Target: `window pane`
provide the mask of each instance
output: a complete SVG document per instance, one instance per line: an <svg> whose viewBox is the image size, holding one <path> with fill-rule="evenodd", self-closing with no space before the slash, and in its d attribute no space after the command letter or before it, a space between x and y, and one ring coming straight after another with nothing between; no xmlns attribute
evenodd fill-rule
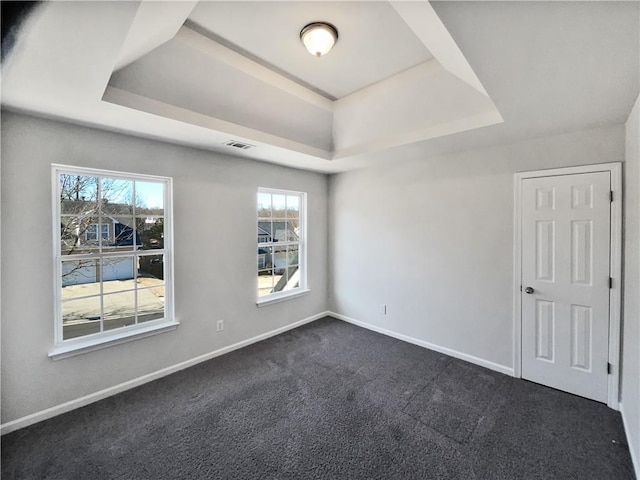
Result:
<svg viewBox="0 0 640 480"><path fill-rule="evenodd" d="M142 289L137 289L138 307L138 323L145 322L165 317L164 286L160 285L155 287Z"/></svg>
<svg viewBox="0 0 640 480"><path fill-rule="evenodd" d="M258 270L263 270L272 268L272 259L273 247L259 247L258 250L257 262L258 266Z"/></svg>
<svg viewBox="0 0 640 480"><path fill-rule="evenodd" d="M297 195L287 195L287 216L290 218L299 218L300 201L300 197Z"/></svg>
<svg viewBox="0 0 640 480"><path fill-rule="evenodd" d="M85 217L76 217L75 221L80 233L79 238L81 247L88 248L94 248L99 245L103 231L102 227L100 224L100 217L87 216Z"/></svg>
<svg viewBox="0 0 640 480"><path fill-rule="evenodd" d="M296 219L289 219L287 223L287 241L299 241L299 221Z"/></svg>
<svg viewBox="0 0 640 480"><path fill-rule="evenodd" d="M62 302L63 336L64 340L81 336L88 335L100 332L100 297L91 297L83 299Z"/></svg>
<svg viewBox="0 0 640 480"><path fill-rule="evenodd" d="M273 281L272 270L259 270L258 273L258 296L260 297L272 293L273 285Z"/></svg>
<svg viewBox="0 0 640 480"><path fill-rule="evenodd" d="M271 205L271 194L262 192L259 192L258 195L257 205L258 211L258 217L264 218L268 218L272 216Z"/></svg>
<svg viewBox="0 0 640 480"><path fill-rule="evenodd" d="M129 180L116 179L112 178L101 178L101 213L108 216L123 215L133 215L133 181Z"/></svg>
<svg viewBox="0 0 640 480"><path fill-rule="evenodd" d="M278 280L274 287L274 292L288 291L299 287L299 270L298 266L290 266L282 270Z"/></svg>
<svg viewBox="0 0 640 480"><path fill-rule="evenodd" d="M60 214L84 215L89 214L96 215L98 212L98 178L91 176L61 174L59 178L60 194Z"/></svg>
<svg viewBox="0 0 640 480"><path fill-rule="evenodd" d="M84 259L73 261L63 261L61 271L61 284L64 292L66 287L84 285L83 289L74 288L69 290L69 296L80 296L80 294L73 295L71 291L85 291L87 295L99 293L99 282L95 293L92 289L96 289L96 284L99 280L97 275L99 263L99 259Z"/></svg>
<svg viewBox="0 0 640 480"><path fill-rule="evenodd" d="M135 291L130 291L104 295L103 298L103 318L104 330L110 330L135 324Z"/></svg>
<svg viewBox="0 0 640 480"><path fill-rule="evenodd" d="M273 292L279 292L283 290L285 285L286 285L287 280L286 275L286 269L282 269L278 271L278 272L274 277L274 285Z"/></svg>
<svg viewBox="0 0 640 480"><path fill-rule="evenodd" d="M165 283L162 279L151 277L144 277L138 276L136 283L138 289L147 288L159 288L164 287ZM164 292L164 290L159 290L155 293L159 294ZM161 295L163 297L165 296Z"/></svg>
<svg viewBox="0 0 640 480"><path fill-rule="evenodd" d="M286 267L287 263L287 249L286 245L281 247L274 247L273 260L273 266L275 274L282 274L282 273Z"/></svg>
<svg viewBox="0 0 640 480"><path fill-rule="evenodd" d="M76 229L75 220L76 217L62 216L60 219L60 232L61 254L68 254L76 248L79 244L79 240Z"/></svg>
<svg viewBox="0 0 640 480"><path fill-rule="evenodd" d="M164 249L164 217L144 217L136 216L136 224L138 235L138 245L143 249Z"/></svg>
<svg viewBox="0 0 640 480"><path fill-rule="evenodd" d="M299 288L300 284L300 271L298 267L297 266L290 269L289 268L288 275L289 276L287 288L290 289Z"/></svg>
<svg viewBox="0 0 640 480"><path fill-rule="evenodd" d="M277 292L281 290L281 284L283 275L287 269L283 268L275 268L274 266L272 278L273 276L273 288L271 293Z"/></svg>
<svg viewBox="0 0 640 480"><path fill-rule="evenodd" d="M102 268L100 274L104 283L103 288L104 293L115 291L127 290L131 290L135 288L134 279L134 257L104 257L101 262Z"/></svg>
<svg viewBox="0 0 640 480"><path fill-rule="evenodd" d="M138 278L149 278L163 280L164 278L164 255L159 254L157 255L140 255L138 263Z"/></svg>
<svg viewBox="0 0 640 480"><path fill-rule="evenodd" d="M270 220L259 220L258 223L257 233L258 237L258 243L268 243L272 242L272 237L271 233L272 229L272 224Z"/></svg>
<svg viewBox="0 0 640 480"><path fill-rule="evenodd" d="M127 251L133 250L134 241L134 236L138 238L140 244L138 235L134 235L134 226L133 217L123 216L102 216L100 219L100 224L102 239L102 252Z"/></svg>
<svg viewBox="0 0 640 480"><path fill-rule="evenodd" d="M164 193L165 183L160 182L140 181L135 181L135 195L136 215L145 215L143 214L164 216Z"/></svg>
<svg viewBox="0 0 640 480"><path fill-rule="evenodd" d="M287 251L287 265L288 267L295 266L299 264L299 246L297 245L289 245Z"/></svg>
<svg viewBox="0 0 640 480"><path fill-rule="evenodd" d="M273 240L271 241L278 242L282 242L287 240L287 222L284 220L274 220L272 223L272 230Z"/></svg>
<svg viewBox="0 0 640 480"><path fill-rule="evenodd" d="M95 242L99 240L106 241L109 237L109 224L104 224L102 219L99 224L95 223L89 224L85 232L85 240Z"/></svg>
<svg viewBox="0 0 640 480"><path fill-rule="evenodd" d="M63 215L60 219L60 226L61 254L64 255L95 253L99 251L99 216L88 214L87 215L75 216Z"/></svg>
<svg viewBox="0 0 640 480"><path fill-rule="evenodd" d="M274 194L272 197L272 214L273 218L285 218L286 214L286 195Z"/></svg>

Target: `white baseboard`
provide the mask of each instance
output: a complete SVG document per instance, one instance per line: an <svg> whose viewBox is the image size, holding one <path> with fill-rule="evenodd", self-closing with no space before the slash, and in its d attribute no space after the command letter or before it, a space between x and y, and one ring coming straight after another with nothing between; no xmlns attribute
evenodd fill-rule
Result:
<svg viewBox="0 0 640 480"><path fill-rule="evenodd" d="M416 345L462 360L514 377L514 369L512 368L454 350L434 344L389 330L333 312L327 312L328 315L341 320L373 331Z"/></svg>
<svg viewBox="0 0 640 480"><path fill-rule="evenodd" d="M337 319L413 344L496 371L513 377L514 373L513 368L502 365L434 344L392 331L333 312L326 311L251 338L157 371L61 404L17 419L0 425L0 436L53 417L87 405L190 367L200 363L277 335L327 316L331 316Z"/></svg>
<svg viewBox="0 0 640 480"><path fill-rule="evenodd" d="M619 403L619 408L623 423L624 428L626 435L627 443L636 475L636 478L640 479L640 458L638 457L638 453L640 450L640 445L636 445L632 444L630 437L628 432L632 431L632 426L628 422L625 415L624 406L622 402Z"/></svg>
<svg viewBox="0 0 640 480"><path fill-rule="evenodd" d="M53 417L87 405L108 397L136 387L222 355L280 334L329 315L329 312L323 312L293 323L248 339L177 364L102 390L17 419L0 425L0 436Z"/></svg>

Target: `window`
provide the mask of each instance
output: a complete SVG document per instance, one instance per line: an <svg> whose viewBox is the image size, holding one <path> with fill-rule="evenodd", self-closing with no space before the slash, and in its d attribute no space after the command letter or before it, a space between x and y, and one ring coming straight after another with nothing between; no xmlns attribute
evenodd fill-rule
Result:
<svg viewBox="0 0 640 480"><path fill-rule="evenodd" d="M64 166L54 166L54 243L56 299L55 347L52 356L104 344L178 325L172 320L171 227L171 179Z"/></svg>
<svg viewBox="0 0 640 480"><path fill-rule="evenodd" d="M294 192L259 188L257 198L258 219L257 224L257 288L258 304L271 302L283 298L307 292L306 277L306 232L305 227L306 205L306 193Z"/></svg>
<svg viewBox="0 0 640 480"><path fill-rule="evenodd" d="M89 225L85 234L85 240L88 242L98 242L98 223ZM109 225L105 224L100 225L102 239L108 239L109 233Z"/></svg>

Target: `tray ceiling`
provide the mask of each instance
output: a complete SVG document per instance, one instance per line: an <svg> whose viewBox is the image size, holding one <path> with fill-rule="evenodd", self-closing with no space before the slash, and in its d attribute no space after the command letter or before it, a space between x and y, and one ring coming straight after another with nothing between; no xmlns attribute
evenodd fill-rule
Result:
<svg viewBox="0 0 640 480"><path fill-rule="evenodd" d="M594 4L570 3L571 9L539 4L476 2L462 7L454 2L437 3L438 14L428 1L398 2L272 2L164 1L146 0L139 2L43 2L24 24L13 52L3 64L3 107L296 167L333 173L363 166L400 148L412 153L412 145L457 146L456 133L474 141L510 140L562 128L557 117L545 116L545 109L557 108L558 100L529 94L544 86L583 98L561 113L565 125L588 125L594 117L619 118L637 91L638 45L628 41L638 32L637 6L617 4L615 11ZM336 25L341 35L333 51L319 59L308 54L299 41L299 31L307 22L325 20ZM534 75L518 76L517 84L509 78L548 62L559 81L599 61L610 69L591 70L599 75L583 76L578 90L567 83L541 83ZM563 45L563 49L540 51L528 48L539 37ZM586 38L583 23L591 31L607 32L591 42L585 56L577 55ZM617 95L607 97L606 111L590 98L611 86ZM227 145L230 139L254 145L243 151ZM490 87L486 89L466 58L471 58ZM463 41L464 53L450 32ZM483 127L483 135L472 132Z"/></svg>
<svg viewBox="0 0 640 480"><path fill-rule="evenodd" d="M501 122L499 113L428 3L399 4L382 2L202 2L196 5L172 38L113 73L103 99L112 103L226 133L257 145L266 144L327 160L333 160ZM328 21L338 28L341 39L328 55L318 58L309 55L300 44L299 30L314 20ZM431 30L425 35L420 30L426 26ZM141 20L137 28L147 28ZM428 49L433 45L434 55Z"/></svg>

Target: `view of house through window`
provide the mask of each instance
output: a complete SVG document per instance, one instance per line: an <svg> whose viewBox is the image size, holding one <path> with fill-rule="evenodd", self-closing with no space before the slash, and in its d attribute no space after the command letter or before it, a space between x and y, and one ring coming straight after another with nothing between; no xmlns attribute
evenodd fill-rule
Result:
<svg viewBox="0 0 640 480"><path fill-rule="evenodd" d="M257 247L258 298L265 298L269 296L283 296L298 289L305 287L304 263L303 259L304 233L303 225L305 212L305 193L263 189L259 189L257 200L258 217L257 228Z"/></svg>
<svg viewBox="0 0 640 480"><path fill-rule="evenodd" d="M167 206L169 179L152 177L138 177L93 170L56 167L56 230L60 231L56 239L56 279L59 290L57 301L57 343L91 335L103 335L119 329L129 328L169 319L165 298L171 278L167 267L170 253L169 236L167 230Z"/></svg>

